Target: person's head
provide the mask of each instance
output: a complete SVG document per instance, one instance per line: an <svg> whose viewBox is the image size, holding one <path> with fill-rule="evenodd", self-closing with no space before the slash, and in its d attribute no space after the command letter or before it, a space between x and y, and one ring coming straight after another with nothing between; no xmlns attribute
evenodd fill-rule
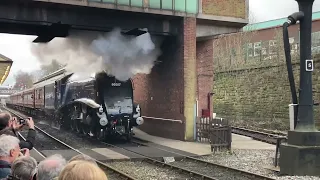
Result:
<svg viewBox="0 0 320 180"><path fill-rule="evenodd" d="M63 169L67 163L65 159L60 155L59 154L55 154L55 155L50 156L45 159L39 163L38 167L37 180L50 180L54 178L59 176L60 173Z"/></svg>
<svg viewBox="0 0 320 180"><path fill-rule="evenodd" d="M16 178L20 180L30 180L34 179L37 172L37 163L35 159L29 156L24 156L17 158L13 163L11 168L12 172L11 175Z"/></svg>
<svg viewBox="0 0 320 180"><path fill-rule="evenodd" d="M82 154L78 154L80 155L75 156L69 160L69 163L73 161L81 160L93 163L93 164L97 165L96 161L92 158L89 156Z"/></svg>
<svg viewBox="0 0 320 180"><path fill-rule="evenodd" d="M6 112L1 112L0 115L0 130L1 130L7 127L11 127L13 122L13 119L10 113Z"/></svg>
<svg viewBox="0 0 320 180"><path fill-rule="evenodd" d="M106 180L108 179L104 171L103 171L97 166L90 162L81 160L77 160L75 161L69 162L67 165L63 170L59 176L58 180Z"/></svg>
<svg viewBox="0 0 320 180"><path fill-rule="evenodd" d="M3 135L0 136L0 159L8 162L11 163L20 155L20 149L19 142L20 142L18 138L13 136L3 134Z"/></svg>

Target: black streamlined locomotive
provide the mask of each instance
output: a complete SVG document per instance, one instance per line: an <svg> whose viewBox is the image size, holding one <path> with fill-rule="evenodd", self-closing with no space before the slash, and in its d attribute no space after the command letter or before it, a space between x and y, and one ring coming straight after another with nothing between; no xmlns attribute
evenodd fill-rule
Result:
<svg viewBox="0 0 320 180"><path fill-rule="evenodd" d="M144 121L141 115L141 109L139 105L134 104L134 99L133 92L134 86L131 79L123 82L118 80L114 77L108 75L104 72L97 73L95 77L91 77L86 80L77 81L72 79L73 73L68 73L63 69L46 77L34 84L33 88L11 95L9 104L15 108L33 114L42 113L46 116L50 116L54 121L55 126L66 128L70 128L74 131L96 137L101 140L105 140L111 137L117 136L124 137L130 141L132 137L132 127L141 125Z"/></svg>

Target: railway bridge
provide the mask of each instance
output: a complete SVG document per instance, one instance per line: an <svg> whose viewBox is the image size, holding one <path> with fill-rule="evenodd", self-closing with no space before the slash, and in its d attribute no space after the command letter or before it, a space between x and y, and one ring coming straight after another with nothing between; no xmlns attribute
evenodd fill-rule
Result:
<svg viewBox="0 0 320 180"><path fill-rule="evenodd" d="M220 34L236 32L248 23L248 0L124 0L30 0L26 1L12 0L1 0L0 5L0 33L24 34L38 36L33 42L49 42L55 37L67 37L70 31L74 29L78 30L109 31L116 27L120 27L124 32L139 33L134 30L141 28L147 28L150 34L165 37L162 47L162 54L159 59L160 63L156 65L148 75L138 75L134 78L135 88L135 101L141 105L142 112L145 116L145 123L141 128L148 133L164 137L185 140L194 140L195 117L203 113L208 115L212 114L212 105L211 101L213 80L213 38Z"/></svg>

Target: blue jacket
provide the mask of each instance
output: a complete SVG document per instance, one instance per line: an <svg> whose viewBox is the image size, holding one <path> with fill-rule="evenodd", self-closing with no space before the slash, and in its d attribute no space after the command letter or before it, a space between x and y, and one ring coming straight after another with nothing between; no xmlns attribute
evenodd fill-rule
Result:
<svg viewBox="0 0 320 180"><path fill-rule="evenodd" d="M9 175L11 174L11 167L10 163L6 162L7 161L0 160L0 179L5 178Z"/></svg>

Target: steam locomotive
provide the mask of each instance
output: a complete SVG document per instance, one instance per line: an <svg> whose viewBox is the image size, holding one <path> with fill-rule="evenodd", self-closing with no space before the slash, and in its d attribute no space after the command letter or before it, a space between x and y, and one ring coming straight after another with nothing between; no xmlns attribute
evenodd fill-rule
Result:
<svg viewBox="0 0 320 180"><path fill-rule="evenodd" d="M34 115L41 115L51 120L52 126L60 128L64 128L71 129L76 132L85 134L90 136L94 136L98 139L103 141L111 137L125 137L129 142L132 137L132 127L141 125L144 121L141 115L141 109L139 105L134 104L133 90L134 86L131 79L124 82L118 80L114 77L108 75L104 72L97 73L95 76L82 81L72 80L73 73L67 73L63 68L43 78L34 84L32 88L16 93L11 95L7 104L8 107Z"/></svg>

